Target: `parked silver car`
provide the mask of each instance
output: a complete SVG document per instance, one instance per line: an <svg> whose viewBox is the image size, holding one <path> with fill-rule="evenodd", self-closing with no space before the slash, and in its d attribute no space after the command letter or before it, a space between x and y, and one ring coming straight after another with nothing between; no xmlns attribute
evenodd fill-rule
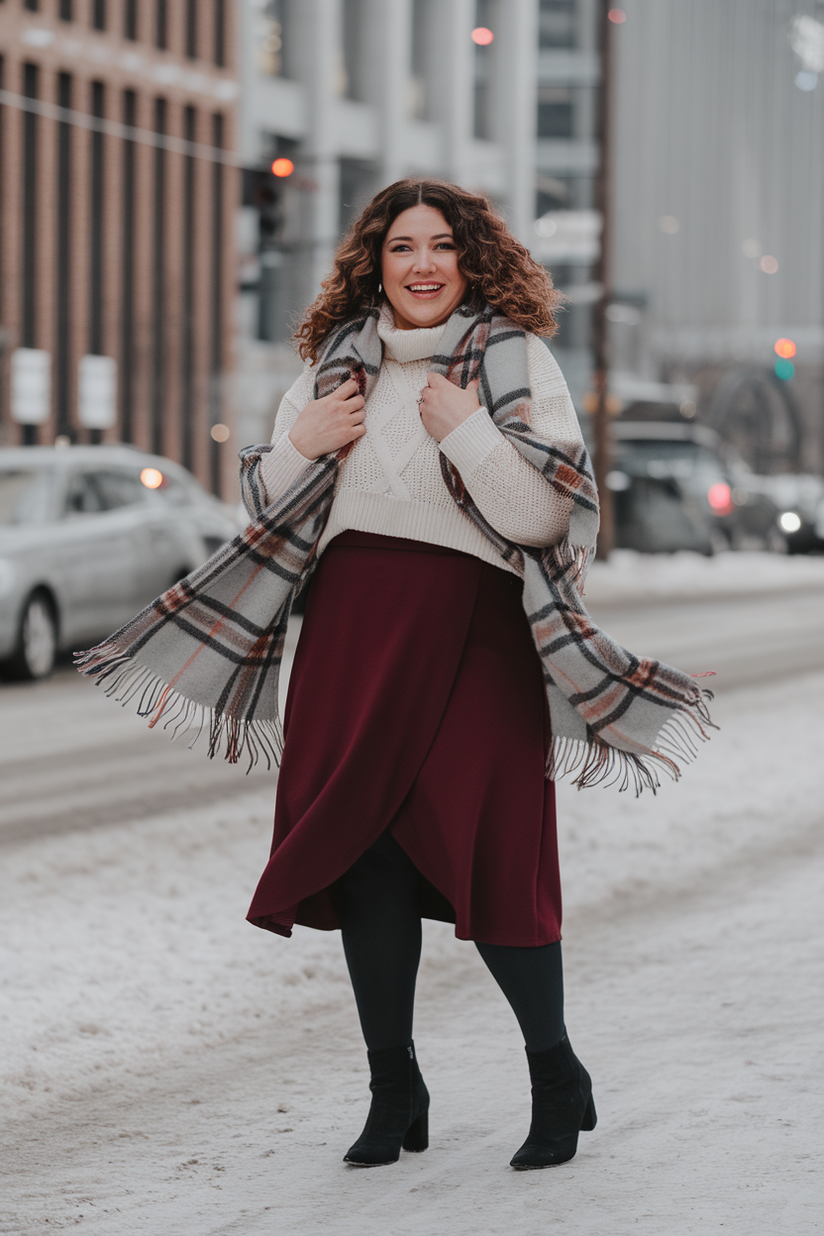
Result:
<svg viewBox="0 0 824 1236"><path fill-rule="evenodd" d="M171 461L126 447L41 447L0 449L0 670L7 677L43 678L52 671L57 651L88 648L120 626L163 591L201 563L240 529L236 512L207 493L187 471Z"/></svg>

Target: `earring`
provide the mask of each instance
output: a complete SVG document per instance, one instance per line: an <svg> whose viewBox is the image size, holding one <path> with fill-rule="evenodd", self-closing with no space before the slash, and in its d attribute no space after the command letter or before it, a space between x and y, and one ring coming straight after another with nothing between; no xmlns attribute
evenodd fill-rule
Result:
<svg viewBox="0 0 824 1236"><path fill-rule="evenodd" d="M381 295L383 292L382 283L379 282L378 287L378 295Z"/></svg>

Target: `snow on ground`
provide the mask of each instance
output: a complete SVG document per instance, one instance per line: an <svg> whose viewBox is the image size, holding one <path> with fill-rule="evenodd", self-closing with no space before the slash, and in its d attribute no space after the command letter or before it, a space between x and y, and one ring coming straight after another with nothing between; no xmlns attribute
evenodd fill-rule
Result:
<svg viewBox="0 0 824 1236"><path fill-rule="evenodd" d="M586 585L586 601L593 604L636 603L640 596L653 600L685 600L700 598L752 595L785 590L795 591L824 586L824 556L783 555L765 552L726 552L708 557L685 551L667 555L640 554L630 550L616 550L607 563L596 560L591 566Z"/></svg>
<svg viewBox="0 0 824 1236"><path fill-rule="evenodd" d="M505 1167L529 1124L524 1056L511 1014L469 943L455 941L446 924L427 925L415 1040L433 1098L431 1149L370 1173L345 1168L340 1157L359 1131L367 1104L365 1061L337 935L298 930L289 942L246 925L244 912L267 853L271 815L269 791L253 791L228 804L9 846L3 852L0 901L2 972L0 1093L4 1114L0 1232L28 1236L70 1227L102 1234L417 1236L487 1233L678 1236L718 1229L751 1234L820 1232L820 1113L810 1083L821 1063L822 853L821 701L824 673L721 695L714 710L721 728L679 784L637 800L611 790L558 788L566 915L567 1019L573 1043L593 1074L600 1122L572 1163L554 1171L518 1174Z"/></svg>

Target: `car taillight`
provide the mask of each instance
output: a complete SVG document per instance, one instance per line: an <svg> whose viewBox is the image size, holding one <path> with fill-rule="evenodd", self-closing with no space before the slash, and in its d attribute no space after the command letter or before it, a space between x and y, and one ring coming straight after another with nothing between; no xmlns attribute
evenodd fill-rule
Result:
<svg viewBox="0 0 824 1236"><path fill-rule="evenodd" d="M721 481L710 486L707 495L708 502L713 512L719 515L727 515L733 508L731 491L729 485Z"/></svg>

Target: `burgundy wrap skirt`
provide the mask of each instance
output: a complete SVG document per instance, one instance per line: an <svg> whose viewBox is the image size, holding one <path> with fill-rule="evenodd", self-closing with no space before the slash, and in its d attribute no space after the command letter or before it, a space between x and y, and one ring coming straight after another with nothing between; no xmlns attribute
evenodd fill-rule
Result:
<svg viewBox="0 0 824 1236"><path fill-rule="evenodd" d="M543 775L549 734L541 668L521 602L521 583L516 576L469 555L426 543L349 531L337 537L324 552L313 581L292 672L284 718L285 743L279 778L271 855L247 915L252 924L289 936L294 923L328 930L338 927L335 883L387 827L419 871L421 915L455 922L457 937L499 945L540 946L560 939L561 905L553 783Z"/></svg>

